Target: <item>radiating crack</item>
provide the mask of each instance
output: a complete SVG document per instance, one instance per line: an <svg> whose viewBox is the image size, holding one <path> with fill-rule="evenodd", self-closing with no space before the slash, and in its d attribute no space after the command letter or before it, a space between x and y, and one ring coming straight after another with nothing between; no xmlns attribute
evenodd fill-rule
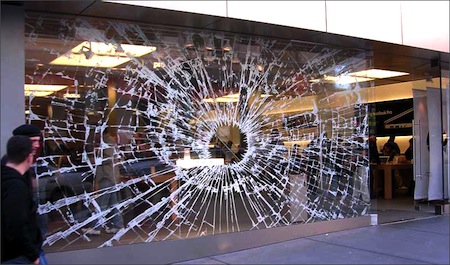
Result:
<svg viewBox="0 0 450 265"><path fill-rule="evenodd" d="M26 83L45 84L49 78L63 78L73 84L66 92L82 94L80 98L71 99L51 94L40 98L32 94L27 101L28 120L42 126L47 150L38 160L39 213L49 218L46 246L64 248L87 241L94 242L98 247L192 237L267 228L363 215L368 212L368 160L365 154L368 128L367 106L363 92L371 83L332 84L324 81L324 76L338 76L359 69L368 63L363 52L341 50L323 46L211 32L199 32L106 21L92 21L30 16L27 20L27 48L27 68ZM51 65L39 58L64 55L83 41L109 43L113 49L120 43L155 46L157 50L141 58L127 53L128 63L112 68ZM237 128L243 140L223 149L230 153L226 164L185 169L178 167L175 160L183 158L187 147L192 159L210 159L217 155L211 146L216 140L225 144L231 139L231 134L219 137L219 132L227 128ZM115 214L124 218L124 228L106 237L103 229L112 227ZM95 188L102 176L100 172L107 172L114 184L100 189ZM117 196L118 202L104 207L99 204L100 198ZM102 236L91 236L81 228L102 228ZM213 37L216 45L210 50L205 48L206 38ZM51 153L49 146L64 146L64 153ZM230 40L231 51L219 49L224 39ZM194 46L187 46L187 35L194 39ZM163 63L163 67L155 68L155 63ZM111 165L110 171L104 171L107 165Z"/></svg>

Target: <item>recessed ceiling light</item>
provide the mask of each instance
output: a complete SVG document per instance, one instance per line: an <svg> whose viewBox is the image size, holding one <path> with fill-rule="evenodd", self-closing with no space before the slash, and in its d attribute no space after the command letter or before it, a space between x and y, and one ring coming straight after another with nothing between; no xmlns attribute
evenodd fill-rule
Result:
<svg viewBox="0 0 450 265"><path fill-rule="evenodd" d="M117 49L115 45L105 43L84 41L65 54L53 60L50 64L56 65L79 66L112 68L124 63L130 61L130 57L140 57L156 50L156 47L152 46L147 46L123 44L120 45L121 49Z"/></svg>

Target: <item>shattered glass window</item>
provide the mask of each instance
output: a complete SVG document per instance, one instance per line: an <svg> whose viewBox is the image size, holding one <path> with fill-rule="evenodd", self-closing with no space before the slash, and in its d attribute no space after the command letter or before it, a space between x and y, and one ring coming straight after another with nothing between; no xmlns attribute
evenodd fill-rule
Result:
<svg viewBox="0 0 450 265"><path fill-rule="evenodd" d="M368 130L367 89L373 85L371 81L351 74L370 67L370 55L363 51L339 49L316 44L210 31L137 24L82 18L46 17L29 14L26 20L26 58L25 95L27 120L43 130L42 149L35 167L39 212L46 238L44 247L48 252L187 238L354 217L366 214L369 208L367 137Z"/></svg>

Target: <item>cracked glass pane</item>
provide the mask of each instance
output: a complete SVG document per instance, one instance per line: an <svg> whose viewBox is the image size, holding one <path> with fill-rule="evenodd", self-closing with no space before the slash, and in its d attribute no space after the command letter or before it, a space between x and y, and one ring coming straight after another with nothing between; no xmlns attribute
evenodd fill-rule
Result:
<svg viewBox="0 0 450 265"><path fill-rule="evenodd" d="M323 45L190 29L124 23L112 21L28 15L26 26L26 79L25 95L27 120L43 129L42 151L35 167L40 214L46 234L45 247L49 252L196 237L360 216L368 213L369 203L367 143L368 125L367 98L372 82L350 74L370 67L371 55L362 51L338 49Z"/></svg>

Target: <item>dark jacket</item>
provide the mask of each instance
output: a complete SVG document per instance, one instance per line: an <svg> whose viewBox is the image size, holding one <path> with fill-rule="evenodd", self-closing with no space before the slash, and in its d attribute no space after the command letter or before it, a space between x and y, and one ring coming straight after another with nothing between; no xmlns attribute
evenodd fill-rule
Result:
<svg viewBox="0 0 450 265"><path fill-rule="evenodd" d="M36 204L33 199L32 188L29 181L22 175L14 169L5 165L1 165L1 196L2 200L1 217L1 261L9 260L21 256L25 256L31 261L36 260L39 256L42 243L42 238L37 223L37 211Z"/></svg>
<svg viewBox="0 0 450 265"><path fill-rule="evenodd" d="M411 161L413 158L413 147L410 146L410 148L409 146L405 152L405 156L408 161Z"/></svg>
<svg viewBox="0 0 450 265"><path fill-rule="evenodd" d="M369 155L370 163L374 163L379 164L381 163L378 151L376 142L373 142L369 141Z"/></svg>

